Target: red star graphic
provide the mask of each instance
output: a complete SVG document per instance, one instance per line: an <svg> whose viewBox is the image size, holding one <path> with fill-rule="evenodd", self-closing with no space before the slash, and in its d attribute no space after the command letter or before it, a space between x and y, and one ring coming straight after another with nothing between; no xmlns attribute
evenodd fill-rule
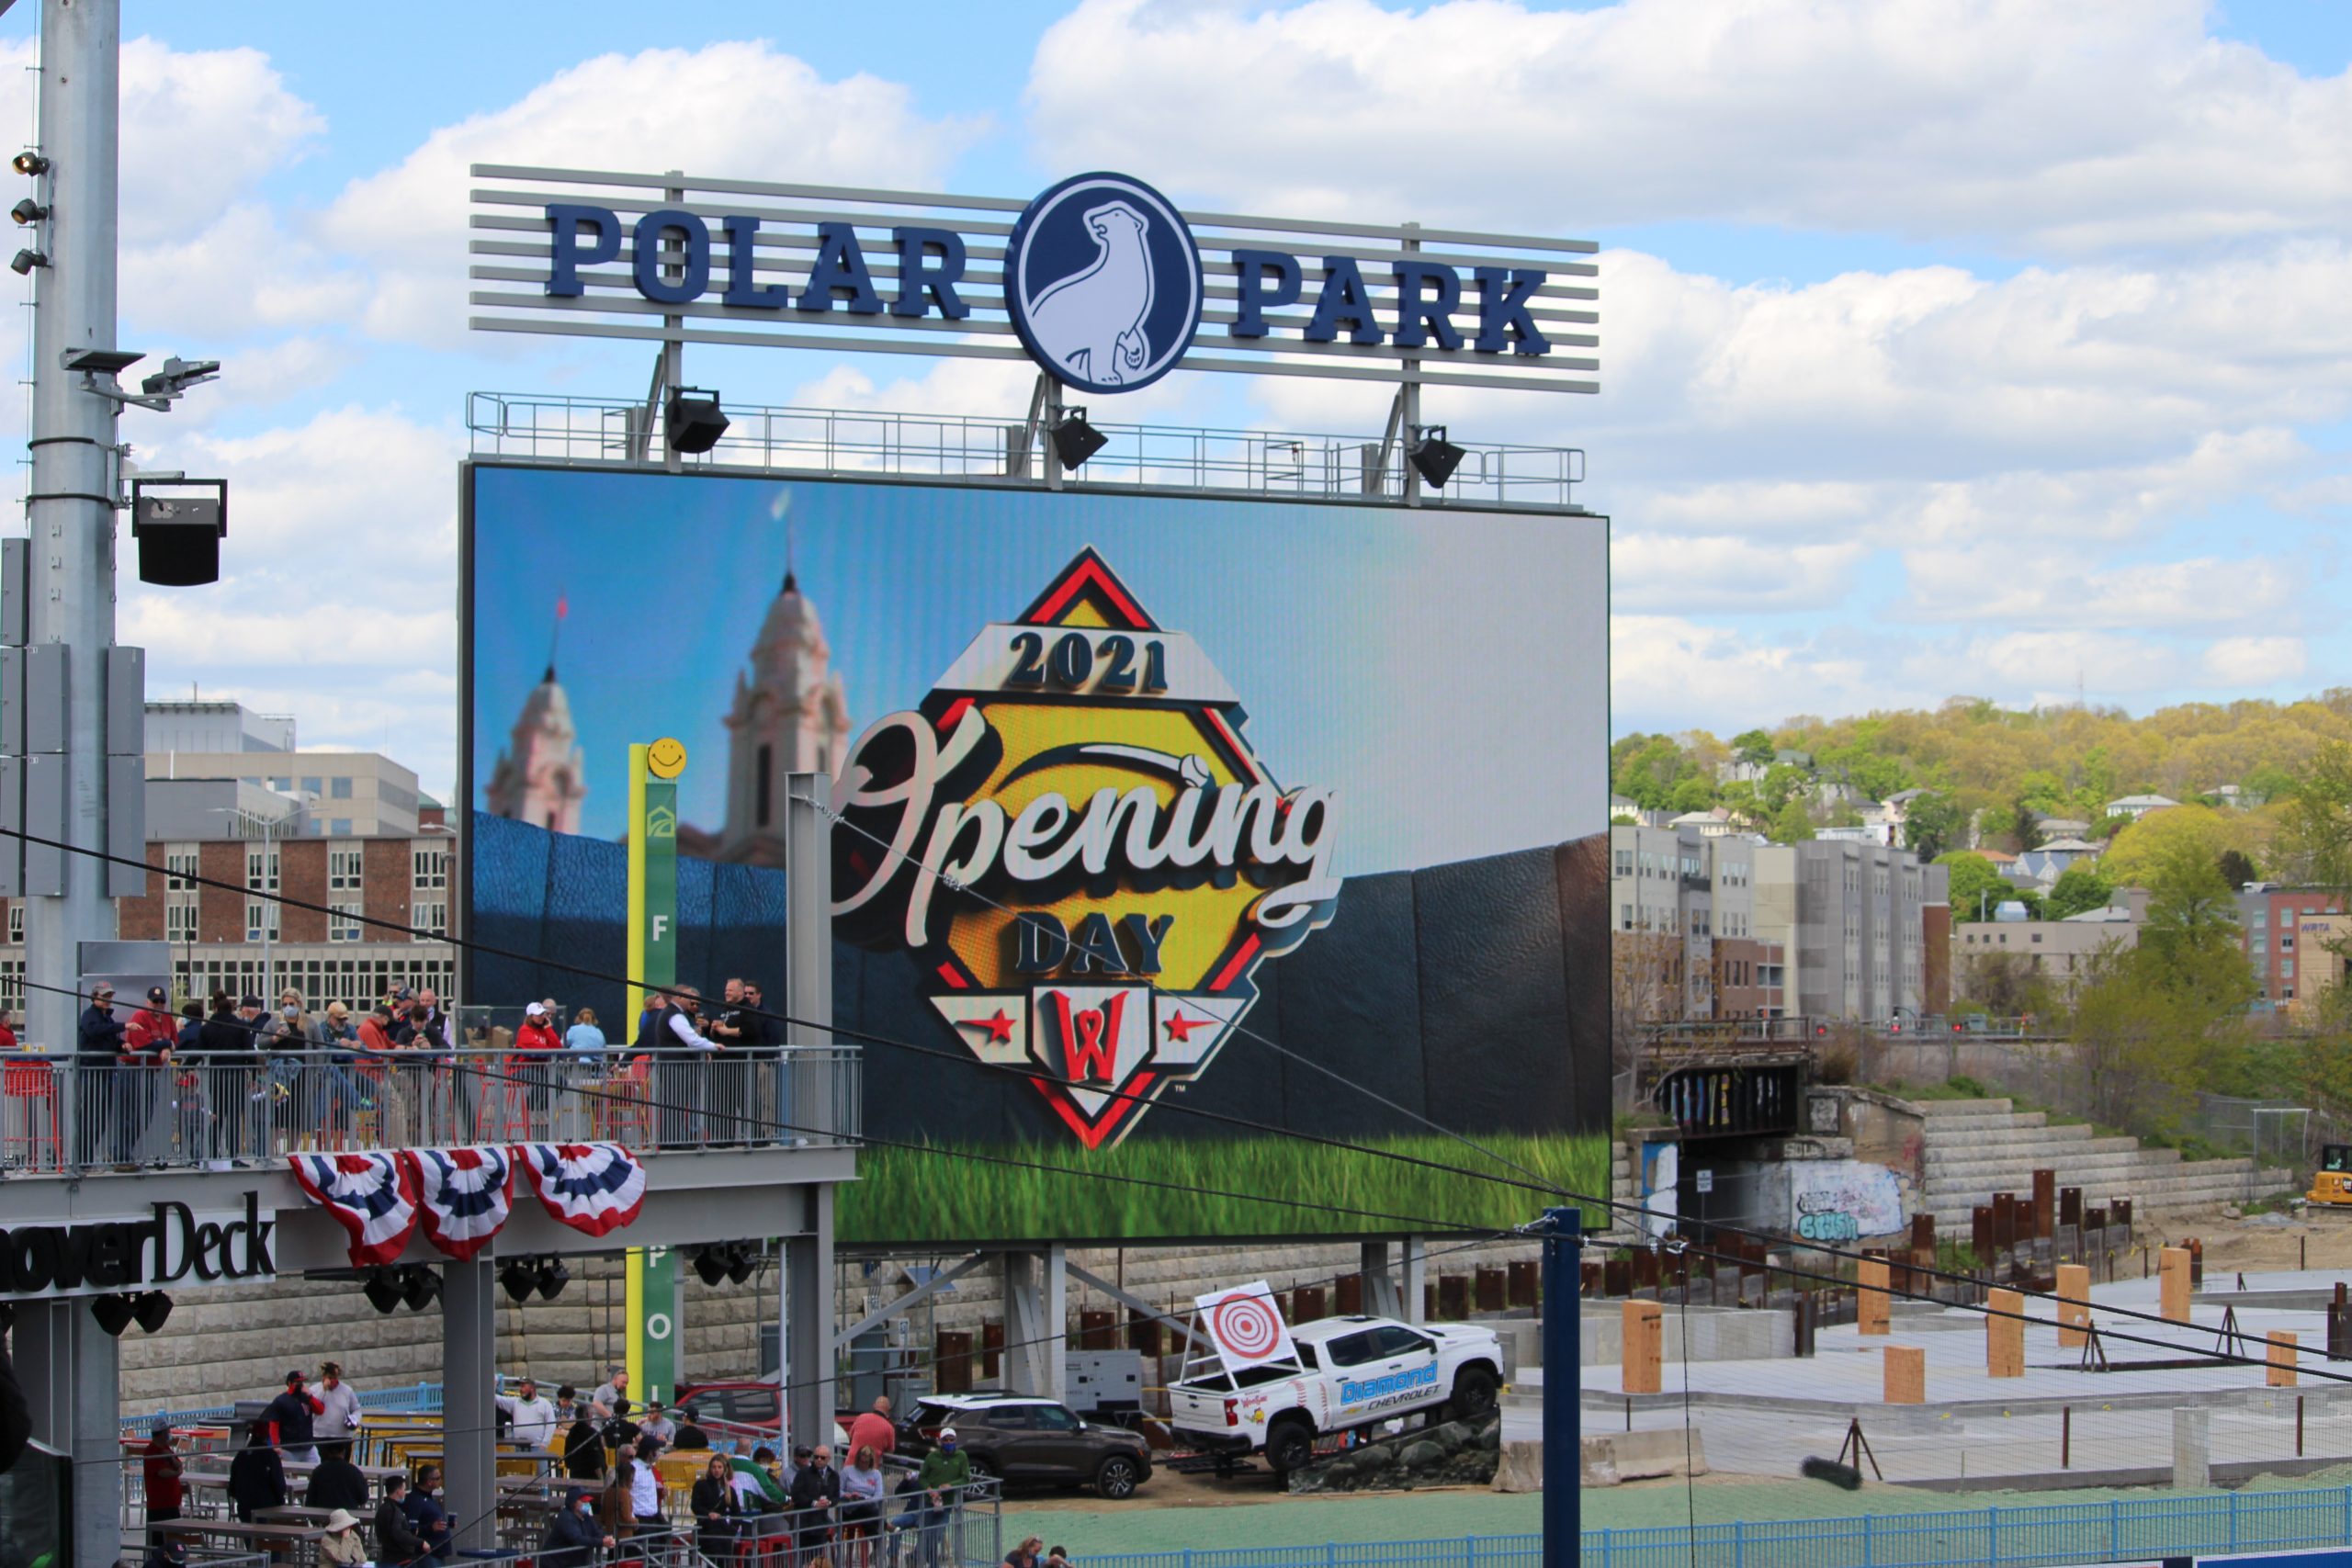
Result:
<svg viewBox="0 0 2352 1568"><path fill-rule="evenodd" d="M1171 1013L1163 1022L1173 1043L1188 1043L1190 1032L1210 1026L1212 1021L1200 1018L1187 1018L1179 1013Z"/></svg>
<svg viewBox="0 0 2352 1568"><path fill-rule="evenodd" d="M994 1017L988 1019L975 1019L963 1021L963 1026L988 1030L989 1043L1009 1043L1016 1021L1008 1017L1000 1006Z"/></svg>

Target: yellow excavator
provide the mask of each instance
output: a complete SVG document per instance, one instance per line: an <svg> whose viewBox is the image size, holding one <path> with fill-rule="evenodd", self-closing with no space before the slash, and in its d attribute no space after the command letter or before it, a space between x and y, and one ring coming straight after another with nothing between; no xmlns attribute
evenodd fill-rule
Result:
<svg viewBox="0 0 2352 1568"><path fill-rule="evenodd" d="M2306 1196L2309 1203L2352 1210L2352 1144L2328 1144L2323 1145L2311 1189Z"/></svg>

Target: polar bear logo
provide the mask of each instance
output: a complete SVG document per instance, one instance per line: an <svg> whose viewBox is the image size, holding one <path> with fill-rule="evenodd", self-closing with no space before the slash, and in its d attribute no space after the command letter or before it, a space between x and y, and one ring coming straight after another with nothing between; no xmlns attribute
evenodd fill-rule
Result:
<svg viewBox="0 0 2352 1568"><path fill-rule="evenodd" d="M1155 299L1154 267L1146 241L1151 220L1122 198L1092 208L1084 213L1084 226L1096 238L1097 254L1087 266L1053 283L1026 302L1027 328L1043 356L1080 381L1099 386L1118 385L1141 375L1152 357L1146 324Z"/></svg>

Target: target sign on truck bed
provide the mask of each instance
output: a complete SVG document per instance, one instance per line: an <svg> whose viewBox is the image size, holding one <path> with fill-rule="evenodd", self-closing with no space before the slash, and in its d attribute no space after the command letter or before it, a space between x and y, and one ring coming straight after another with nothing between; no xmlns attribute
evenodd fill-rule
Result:
<svg viewBox="0 0 2352 1568"><path fill-rule="evenodd" d="M1280 1302L1264 1280L1233 1289L1196 1296L1196 1307L1201 1320L1228 1373L1264 1364L1296 1361L1296 1351L1281 1312Z"/></svg>

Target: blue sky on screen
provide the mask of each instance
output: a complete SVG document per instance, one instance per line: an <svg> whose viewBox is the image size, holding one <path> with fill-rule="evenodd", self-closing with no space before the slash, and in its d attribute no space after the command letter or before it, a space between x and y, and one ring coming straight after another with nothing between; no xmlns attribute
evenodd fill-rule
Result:
<svg viewBox="0 0 2352 1568"><path fill-rule="evenodd" d="M728 750L723 716L790 555L801 589L820 614L857 731L888 712L914 707L988 623L1013 621L1085 546L1095 547L1162 627L1193 637L1248 710L1250 740L1285 786L1321 785L1340 792L1338 867L1344 875L1433 864L1566 840L1603 826L1605 696L1592 676L1603 650L1601 526L1597 521L1492 514L1415 515L1290 503L978 491L872 484L665 479L485 468L477 492L476 800L527 692L547 666L552 613L512 585L557 583L568 604L557 664L588 760L583 833L617 838L625 821L627 746L669 734L685 742L690 759L680 804L686 821L714 831L722 820ZM673 594L665 562L690 556L724 564L707 592L688 601Z"/></svg>
<svg viewBox="0 0 2352 1568"><path fill-rule="evenodd" d="M171 413L125 422L141 462L232 479L228 581L209 591L124 589L121 637L148 646L157 692L202 691L300 716L304 743L386 749L444 793L455 784L455 475L471 389L634 394L648 372L641 351L465 332L465 165L482 159L1026 195L1079 168L1122 168L1200 208L1402 220L1593 237L1604 244L1600 397L1452 396L1429 410L1460 436L1581 446L1589 456L1583 502L1612 514L1614 728L1713 728L1972 696L2126 706L2309 694L2352 672L2345 525L2352 475L2352 8L2291 0L1623 0L1620 5L1103 0L964 6L649 9L640 4L370 7L125 0L123 342L225 361L226 374ZM691 377L738 401L1018 415L1029 388L1019 366L696 349ZM1121 419L1376 435L1386 412L1379 390L1180 373L1100 412ZM0 123L30 128L37 6L0 17ZM674 591L704 592L716 563L679 562ZM21 311L0 322L0 350L25 363Z"/></svg>

